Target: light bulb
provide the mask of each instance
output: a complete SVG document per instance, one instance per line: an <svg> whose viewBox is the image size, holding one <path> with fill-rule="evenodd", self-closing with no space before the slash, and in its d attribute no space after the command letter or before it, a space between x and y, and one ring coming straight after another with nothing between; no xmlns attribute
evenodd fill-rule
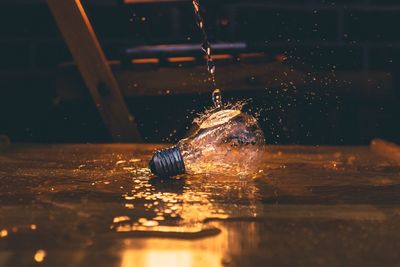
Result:
<svg viewBox="0 0 400 267"><path fill-rule="evenodd" d="M152 173L160 177L170 177L185 173L192 174L222 174L235 175L248 174L254 170L257 164L265 142L263 133L256 119L249 115L238 110L228 109L215 112L209 115L198 124L198 128L188 137L179 141L177 145L173 147L161 150L155 152L149 164Z"/></svg>

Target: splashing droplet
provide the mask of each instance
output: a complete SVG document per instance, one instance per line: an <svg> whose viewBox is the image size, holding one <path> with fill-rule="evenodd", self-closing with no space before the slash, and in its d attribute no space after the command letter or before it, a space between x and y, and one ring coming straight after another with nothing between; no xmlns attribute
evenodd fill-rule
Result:
<svg viewBox="0 0 400 267"><path fill-rule="evenodd" d="M212 94L212 99L215 107L217 108L221 108L222 106L222 97L220 89L218 89L218 88L214 90Z"/></svg>

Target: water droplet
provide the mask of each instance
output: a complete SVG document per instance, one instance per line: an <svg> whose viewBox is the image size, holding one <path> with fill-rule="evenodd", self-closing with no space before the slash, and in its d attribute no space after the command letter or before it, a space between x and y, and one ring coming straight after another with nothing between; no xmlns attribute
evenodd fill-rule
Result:
<svg viewBox="0 0 400 267"><path fill-rule="evenodd" d="M34 260L37 262L43 262L47 254L45 250L39 249L41 250L37 250L34 256Z"/></svg>
<svg viewBox="0 0 400 267"><path fill-rule="evenodd" d="M163 221L165 219L164 216L157 216L153 218L153 220L158 221Z"/></svg>
<svg viewBox="0 0 400 267"><path fill-rule="evenodd" d="M212 99L215 107L217 108L221 108L222 106L222 97L220 89L215 89L212 94Z"/></svg>
<svg viewBox="0 0 400 267"><path fill-rule="evenodd" d="M125 206L125 208L130 209L134 209L134 205L130 203L126 203Z"/></svg>
<svg viewBox="0 0 400 267"><path fill-rule="evenodd" d="M127 216L117 216L119 217L114 217L113 222L113 223L117 223L125 221L129 221L131 219Z"/></svg>
<svg viewBox="0 0 400 267"><path fill-rule="evenodd" d="M147 227L151 227L158 226L159 224L159 222L157 221L152 220L148 220L144 222L143 221L142 225Z"/></svg>

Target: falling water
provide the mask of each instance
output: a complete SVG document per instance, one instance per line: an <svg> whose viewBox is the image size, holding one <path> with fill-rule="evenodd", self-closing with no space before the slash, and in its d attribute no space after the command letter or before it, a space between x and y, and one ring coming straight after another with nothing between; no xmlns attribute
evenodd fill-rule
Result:
<svg viewBox="0 0 400 267"><path fill-rule="evenodd" d="M217 89L214 90L212 94L212 99L215 107L218 108L218 109L222 107L222 99L221 90L217 88Z"/></svg>
<svg viewBox="0 0 400 267"><path fill-rule="evenodd" d="M215 65L211 55L211 45L208 39L207 32L206 34L203 16L201 14L200 10L200 6L198 0L192 0L193 5L196 19L196 22L201 32L203 38L202 49L206 55L207 59L207 70L209 73L215 89L214 90L212 94L212 99L215 107L217 108L221 108L222 104L222 97L220 89L217 88L215 76Z"/></svg>

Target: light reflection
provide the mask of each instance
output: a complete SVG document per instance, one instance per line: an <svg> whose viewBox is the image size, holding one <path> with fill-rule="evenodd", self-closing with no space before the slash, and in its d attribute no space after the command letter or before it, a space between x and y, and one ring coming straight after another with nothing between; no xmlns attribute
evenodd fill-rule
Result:
<svg viewBox="0 0 400 267"><path fill-rule="evenodd" d="M134 209L134 205L130 203L126 203L125 206L125 208L130 209Z"/></svg>
<svg viewBox="0 0 400 267"><path fill-rule="evenodd" d="M122 259L121 267L132 267L136 266L153 267L158 267L162 266L167 267L186 267L193 266L191 267L202 266L213 266L217 267L221 265L219 259L218 254L199 250L195 251L191 250L151 250L147 251L137 250L128 250L124 252Z"/></svg>
<svg viewBox="0 0 400 267"><path fill-rule="evenodd" d="M216 177L203 176L180 178L168 180L153 179L149 169L132 165L133 169L124 169L124 171L131 173L133 178L132 180L131 189L121 194L123 201L120 212L115 214L110 227L112 231L119 233L123 236L145 236L183 239L181 241L186 243L185 239L208 238L220 236L222 231L214 225L213 219L223 220L232 217L236 218L245 217L256 217L258 205L257 196L258 192L254 180L246 178L220 175ZM161 260L162 264L156 260L148 261L144 255L160 255L153 258L163 258L163 255L174 254L176 249L169 247L165 250L153 245L144 251L139 251L129 245L124 253L122 266L129 266L132 255L143 254L140 258L145 263L137 265L150 266L165 266L169 259ZM220 265L221 259L220 253L216 253L213 257L206 256L214 260L207 259L205 263L214 266ZM186 253L188 259L194 257L197 252L183 248L176 253ZM185 259L182 266L202 266ZM126 167L129 161L118 163L119 168ZM229 202L220 202L220 197L228 198ZM218 246L226 247L225 241ZM227 238L225 233L221 239ZM181 266L174 262L174 266ZM221 251L220 247L215 251Z"/></svg>
<svg viewBox="0 0 400 267"><path fill-rule="evenodd" d="M216 221L213 226L222 229L220 233L209 238L191 239L189 240L179 239L179 235L172 236L178 239L163 239L159 238L137 239L126 239L122 241L123 247L121 254L121 267L143 266L144 267L166 266L181 267L195 267L199 266L214 267L223 266L231 261L234 256L241 253L254 251L259 247L260 243L259 230L256 222L237 222L225 225ZM159 230L163 230L164 226L158 226ZM182 233L186 233L187 229L181 229ZM169 229L164 230L169 232Z"/></svg>
<svg viewBox="0 0 400 267"><path fill-rule="evenodd" d="M127 216L117 216L119 217L114 217L113 222L113 223L117 223L125 221L129 221L131 219Z"/></svg>
<svg viewBox="0 0 400 267"><path fill-rule="evenodd" d="M199 224L190 226L168 226L150 225L153 227L145 226L146 222L144 225L140 225L134 224L130 225L128 224L124 224L116 227L116 231L119 232L148 232L169 233L170 237L174 237L180 234L183 238L186 234L195 233L200 233L205 230L202 225Z"/></svg>
<svg viewBox="0 0 400 267"><path fill-rule="evenodd" d="M43 262L47 254L46 251L41 249L42 250L37 250L34 256L34 259L35 261L41 263L39 262Z"/></svg>
<svg viewBox="0 0 400 267"><path fill-rule="evenodd" d="M8 236L8 230L4 229L3 228L0 232L0 238L2 238Z"/></svg>
<svg viewBox="0 0 400 267"><path fill-rule="evenodd" d="M257 189L253 181L248 179L238 177L234 179L230 176L225 178L221 176L209 183L207 177L194 180L183 179L162 181L157 179L149 180L149 174L135 177L131 191L123 194L124 202L123 207L128 210L125 216L118 216L114 218L110 229L117 232L135 232L170 233L174 235L183 231L188 234L207 232L210 228L205 223L211 219L226 219L230 217L255 217L257 213ZM228 196L231 200L228 206L215 200L223 195ZM238 208L233 209L231 208L238 201Z"/></svg>

